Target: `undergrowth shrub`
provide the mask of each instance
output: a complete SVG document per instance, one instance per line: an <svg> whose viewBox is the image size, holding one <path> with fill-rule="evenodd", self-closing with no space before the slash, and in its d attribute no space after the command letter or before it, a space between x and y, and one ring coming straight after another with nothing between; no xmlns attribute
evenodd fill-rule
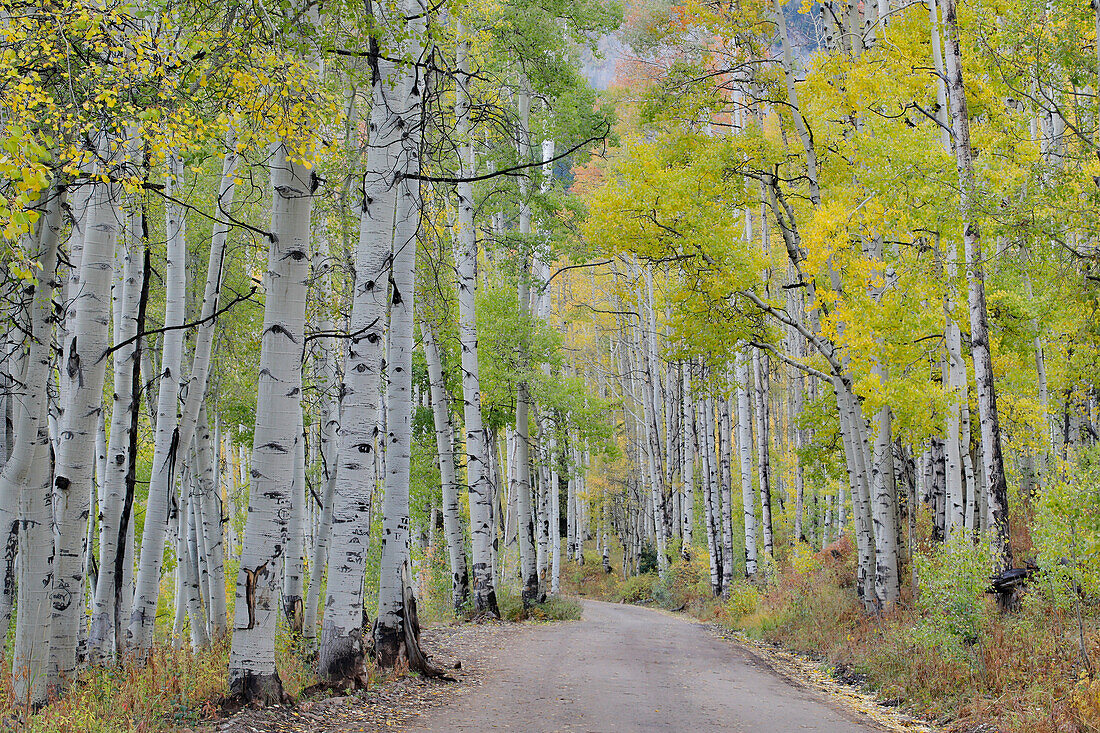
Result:
<svg viewBox="0 0 1100 733"><path fill-rule="evenodd" d="M449 621L455 618L453 602L452 577L449 554L445 542L438 542L425 549L420 570L422 595L418 600L418 605L423 621Z"/></svg>
<svg viewBox="0 0 1100 733"><path fill-rule="evenodd" d="M576 620L581 618L582 608L580 603L572 599L560 596L550 596L545 602L537 604L528 609L524 609L521 596L510 590L503 590L497 596L498 606L502 620L516 622L528 620L535 621Z"/></svg>
<svg viewBox="0 0 1100 733"><path fill-rule="evenodd" d="M12 696L11 676L6 672L0 676L0 729L39 733L164 733L194 726L214 716L227 689L229 642L228 636L198 654L186 649L175 649L168 643L157 643L145 664L128 663L117 667L91 667L84 669L63 696L34 712ZM286 691L293 696L317 681L311 666L298 651L296 644L281 626L276 641L276 663Z"/></svg>
<svg viewBox="0 0 1100 733"><path fill-rule="evenodd" d="M1068 697L1067 704L1067 712L1070 718L1085 731L1100 731L1100 680L1084 678L1075 684Z"/></svg>
<svg viewBox="0 0 1100 733"><path fill-rule="evenodd" d="M1079 601L1079 594L1091 597L1100 596L1100 562L1095 561L1100 553L1100 448L1084 449L1080 464L1061 462L1055 474L1061 477L1050 482L1039 495L1034 520L1029 528L1041 573L1039 587L1049 598L1050 602L1063 609L1075 606Z"/></svg>
<svg viewBox="0 0 1100 733"><path fill-rule="evenodd" d="M925 553L918 553L915 558L921 591L917 599L919 620L913 629L912 638L915 643L928 649L939 649L941 653L954 654L962 658L970 658L970 648L977 643L991 613L990 600L985 592L989 585L994 562L989 546L984 543L974 544L961 534L954 540Z"/></svg>
<svg viewBox="0 0 1100 733"><path fill-rule="evenodd" d="M657 551L655 547L652 543L646 543L641 548L638 559L638 571L639 575L656 572L658 569L658 564Z"/></svg>
<svg viewBox="0 0 1100 733"><path fill-rule="evenodd" d="M742 581L733 584L730 589L724 609L728 622L734 626L738 626L742 619L748 615L756 612L764 596L757 587L746 581Z"/></svg>
<svg viewBox="0 0 1100 733"><path fill-rule="evenodd" d="M687 560L677 556L677 560L669 567L664 580L658 579L652 588L653 600L663 607L671 609L679 609L694 612L700 608L700 600L710 595L709 580L709 560L697 556Z"/></svg>
<svg viewBox="0 0 1100 733"><path fill-rule="evenodd" d="M636 603L653 600L654 595L654 587L660 580L655 573L631 576L619 586L616 600L628 603Z"/></svg>
<svg viewBox="0 0 1100 733"><path fill-rule="evenodd" d="M792 571L799 575L808 576L820 569L823 563L818 553L813 550L808 543L799 541L792 554L790 565Z"/></svg>
<svg viewBox="0 0 1100 733"><path fill-rule="evenodd" d="M528 619L538 621L563 620L580 620L582 613L582 608L580 603L572 599L559 596L549 597L543 604L538 604L529 610Z"/></svg>

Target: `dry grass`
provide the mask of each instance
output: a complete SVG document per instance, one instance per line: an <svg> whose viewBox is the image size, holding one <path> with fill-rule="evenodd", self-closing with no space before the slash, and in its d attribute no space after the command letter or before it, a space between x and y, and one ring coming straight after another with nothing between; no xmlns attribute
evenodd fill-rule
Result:
<svg viewBox="0 0 1100 733"><path fill-rule="evenodd" d="M224 640L196 655L187 648L177 650L166 644L157 645L145 664L128 663L121 666L85 670L64 695L33 713L12 697L11 675L0 676L0 729L40 733L159 733L192 727L215 716L227 688L228 640ZM315 681L311 668L292 649L288 639L281 636L277 649L277 662L286 690L293 695Z"/></svg>

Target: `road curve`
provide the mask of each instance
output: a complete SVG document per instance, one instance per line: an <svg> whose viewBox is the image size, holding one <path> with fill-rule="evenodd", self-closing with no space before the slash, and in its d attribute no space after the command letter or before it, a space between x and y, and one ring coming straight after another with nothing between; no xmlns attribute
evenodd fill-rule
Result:
<svg viewBox="0 0 1100 733"><path fill-rule="evenodd" d="M505 649L496 656L482 684L468 690L412 724L410 733L433 733L494 730L551 733L682 731L689 733L720 731L776 733L809 731L845 733L883 730L814 691L790 684L747 651L717 638L700 624L649 609L584 600L583 620L533 627L510 639Z"/></svg>

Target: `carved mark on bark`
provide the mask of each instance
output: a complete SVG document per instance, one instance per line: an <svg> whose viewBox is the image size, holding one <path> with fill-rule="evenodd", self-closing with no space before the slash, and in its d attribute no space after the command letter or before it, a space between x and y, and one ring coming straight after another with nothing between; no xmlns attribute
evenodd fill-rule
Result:
<svg viewBox="0 0 1100 733"><path fill-rule="evenodd" d="M255 628L256 596L257 581L262 574L266 574L267 560L253 571L243 567L246 577L246 586L245 590L246 600L246 605L248 613L248 624L245 628L249 630Z"/></svg>
<svg viewBox="0 0 1100 733"><path fill-rule="evenodd" d="M17 519L12 521L8 536L4 549L4 563L5 569L3 581L3 594L6 596L13 596L15 592L15 559L17 554L18 544L19 520Z"/></svg>

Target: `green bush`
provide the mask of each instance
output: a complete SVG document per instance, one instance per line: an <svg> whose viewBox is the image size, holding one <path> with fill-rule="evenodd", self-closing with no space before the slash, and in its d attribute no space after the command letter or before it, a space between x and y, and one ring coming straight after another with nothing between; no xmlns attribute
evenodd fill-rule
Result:
<svg viewBox="0 0 1100 733"><path fill-rule="evenodd" d="M725 608L726 613L732 623L738 623L743 617L756 612L762 599L762 594L755 586L747 582L743 581L735 583L730 587L728 600L726 601Z"/></svg>
<svg viewBox="0 0 1100 733"><path fill-rule="evenodd" d="M533 620L554 620L558 621L573 620L580 620L582 613L582 606L578 601L560 596L551 596L544 603L538 604L529 610L528 617Z"/></svg>
<svg viewBox="0 0 1100 733"><path fill-rule="evenodd" d="M656 572L658 570L657 553L656 549L653 544L647 543L641 549L638 560L638 569L639 575Z"/></svg>
<svg viewBox="0 0 1100 733"><path fill-rule="evenodd" d="M684 561L680 555L676 555L677 560L671 564L664 579L657 583L653 590L655 601L662 606L671 609L678 609L686 608L701 599L711 597L709 582L709 569L705 562L698 559Z"/></svg>
<svg viewBox="0 0 1100 733"><path fill-rule="evenodd" d="M1056 607L1066 611L1078 601L1078 591L1090 597L1100 594L1100 505L1100 456L1096 448L1084 450L1079 463L1063 462L1055 473L1063 478L1049 482L1040 495L1030 534L1036 550L1042 574L1037 586Z"/></svg>
<svg viewBox="0 0 1100 733"><path fill-rule="evenodd" d="M529 620L540 621L565 620L577 620L581 618L582 608L580 603L575 600L558 596L549 597L544 603L536 604L528 609L524 609L521 597L510 591L504 591L498 594L498 606L502 620L514 622Z"/></svg>
<svg viewBox="0 0 1100 733"><path fill-rule="evenodd" d="M920 621L913 631L913 641L929 648L937 647L943 651L966 655L967 650L979 641L982 629L989 617L989 601L986 594L994 564L991 549L984 543L974 544L961 534L957 539L927 553L918 553L915 558L921 591L917 599Z"/></svg>
<svg viewBox="0 0 1100 733"><path fill-rule="evenodd" d="M620 585L618 592L618 600L627 603L637 603L650 600L654 597L654 587L660 581L654 572L630 577Z"/></svg>

